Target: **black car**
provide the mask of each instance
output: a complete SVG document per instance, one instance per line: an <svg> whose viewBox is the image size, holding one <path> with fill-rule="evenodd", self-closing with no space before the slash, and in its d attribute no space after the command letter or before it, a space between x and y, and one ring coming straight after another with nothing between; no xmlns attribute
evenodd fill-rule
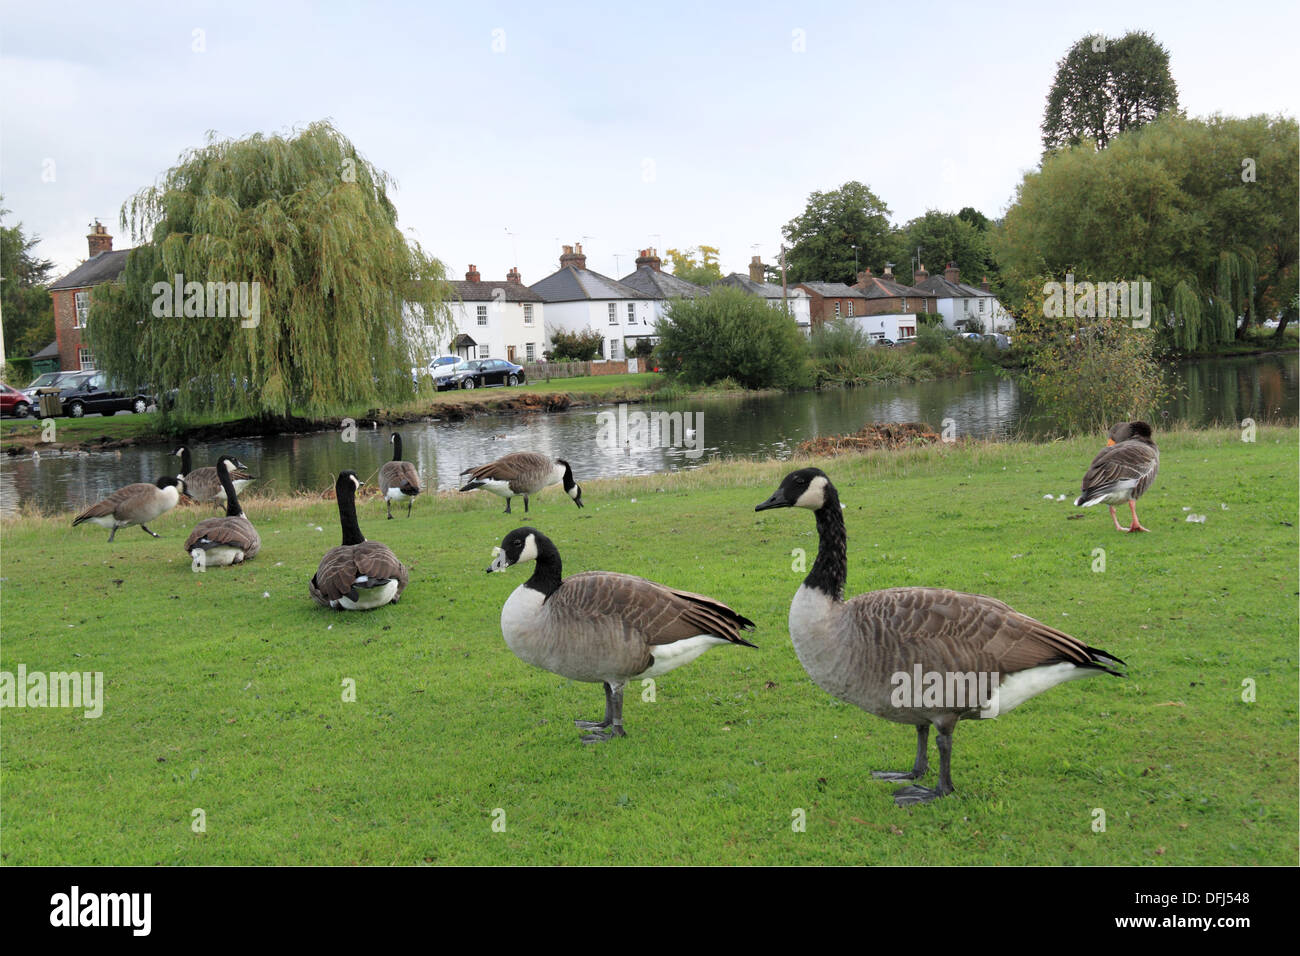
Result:
<svg viewBox="0 0 1300 956"><path fill-rule="evenodd" d="M64 414L71 417L81 417L92 412L111 416L119 411L129 410L137 414L143 413L152 405L156 403L154 398L142 390L120 390L112 387L103 371L90 374L85 380L70 387L65 387L59 396Z"/></svg>
<svg viewBox="0 0 1300 956"><path fill-rule="evenodd" d="M525 382L523 367L501 359L482 359L462 362L455 366L449 375L445 372L435 382L441 387L457 387L466 389L496 385L505 386L513 386Z"/></svg>

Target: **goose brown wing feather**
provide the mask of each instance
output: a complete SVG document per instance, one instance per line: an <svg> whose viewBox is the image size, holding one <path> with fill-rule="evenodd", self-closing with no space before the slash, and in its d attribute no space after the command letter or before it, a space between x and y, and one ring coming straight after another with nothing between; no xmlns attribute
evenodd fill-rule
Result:
<svg viewBox="0 0 1300 956"><path fill-rule="evenodd" d="M1158 450L1153 444L1133 439L1102 449L1093 460L1083 479L1079 501L1085 500L1116 486L1123 481L1135 481L1133 498L1140 497L1155 479L1158 469L1159 459Z"/></svg>
<svg viewBox="0 0 1300 956"><path fill-rule="evenodd" d="M861 595L850 601L853 629L876 644L869 655L883 675L910 670L918 663L927 671L962 673L991 672L1007 675L1035 667L1064 662L1085 666L1097 664L1096 650L1069 635L1018 612L995 598L935 588L895 588Z"/></svg>
<svg viewBox="0 0 1300 956"><path fill-rule="evenodd" d="M611 572L586 572L569 577L549 600L576 614L584 613L619 619L623 623L629 637L633 635L650 646L668 644L699 635L712 635L736 644L755 646L740 636L740 630L752 629L754 624L721 602L689 592L675 590L643 578Z"/></svg>
<svg viewBox="0 0 1300 956"><path fill-rule="evenodd" d="M322 558L316 574L311 581L309 588L312 598L324 607L346 595L354 595L356 578L363 575L373 580L394 579L398 581L397 597L401 596L408 582L408 571L385 544L367 541L357 545L345 545L334 548Z"/></svg>
<svg viewBox="0 0 1300 956"><path fill-rule="evenodd" d="M407 489L412 487L417 494L420 489L418 472L412 462L402 461L389 461L382 466L379 473L381 491L386 492L391 488Z"/></svg>
<svg viewBox="0 0 1300 956"><path fill-rule="evenodd" d="M105 498L82 511L73 521L73 526L90 519L112 515L127 501L138 496L151 495L158 490L155 485L148 483L133 483L117 490Z"/></svg>
<svg viewBox="0 0 1300 956"><path fill-rule="evenodd" d="M549 472L554 466L552 460L538 453L528 452L516 452L504 456L492 462L462 471L461 476L468 475L471 479L480 481L495 480L511 482L528 472L538 471Z"/></svg>
<svg viewBox="0 0 1300 956"><path fill-rule="evenodd" d="M247 517L241 516L225 516L206 519L197 524L186 541L184 548L187 553L200 546L205 539L212 544L229 546L238 548L245 553L245 560L252 558L260 548L260 536Z"/></svg>

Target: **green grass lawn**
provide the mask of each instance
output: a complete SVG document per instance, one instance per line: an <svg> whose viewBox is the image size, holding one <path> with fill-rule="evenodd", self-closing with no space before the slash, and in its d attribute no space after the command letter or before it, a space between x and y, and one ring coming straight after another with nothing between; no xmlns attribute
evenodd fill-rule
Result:
<svg viewBox="0 0 1300 956"><path fill-rule="evenodd" d="M332 502L247 500L264 549L249 565L194 574L181 542L204 511L178 509L152 526L162 540L125 528L110 547L101 528L28 517L3 525L0 669L103 672L107 699L97 720L68 709L4 709L0 723L0 793L5 864L472 863L1296 864L1297 860L1297 430L1262 427L1254 444L1225 429L1161 435L1161 475L1138 509L1151 535L1119 535L1102 507L1070 521L1081 475L1102 440L922 448L820 461L840 489L849 533L848 594L894 585L935 585L988 594L1128 660L1129 678L1100 677L1055 688L995 721L962 722L954 738L954 796L904 811L869 770L910 766L915 733L842 704L811 684L793 654L785 618L799 581L791 551L817 548L812 514L796 509L754 513L792 464L723 463L690 473L584 483L583 511L553 488L536 497L527 519L487 494L420 497L411 518L386 521L378 498L359 503L363 532L390 545L412 570L403 603L364 615L325 612L308 599L307 582L339 534ZM617 569L720 598L757 622L756 649L724 646L657 680L653 702L628 685L625 739L584 747L571 719L600 715L602 691L525 666L507 650L498 627L501 604L531 571L483 574L504 533L529 523L555 539L569 572ZM1101 547L1106 571L1091 570Z"/></svg>

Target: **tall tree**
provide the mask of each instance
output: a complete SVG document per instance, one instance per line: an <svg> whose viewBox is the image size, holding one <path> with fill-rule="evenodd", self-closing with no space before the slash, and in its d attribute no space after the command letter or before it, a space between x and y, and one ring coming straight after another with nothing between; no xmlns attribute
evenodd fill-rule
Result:
<svg viewBox="0 0 1300 956"><path fill-rule="evenodd" d="M953 214L930 210L922 216L910 221L899 230L899 248L894 273L905 285L914 282L914 257L918 257L931 274L941 274L947 262L956 262L964 282L977 285L983 277L996 275L996 270L987 235L959 213ZM985 218L971 209L980 219Z"/></svg>
<svg viewBox="0 0 1300 956"><path fill-rule="evenodd" d="M890 211L886 204L861 182L851 181L836 190L811 193L804 213L783 226L783 234L791 244L786 256L788 281L794 283L805 281L834 281L852 283L856 281L855 262L859 269L870 266L878 271L889 260L896 243L891 239Z"/></svg>
<svg viewBox="0 0 1300 956"><path fill-rule="evenodd" d="M52 302L48 289L53 263L34 254L35 247L40 243L39 237L24 235L21 222L10 226L0 224L0 321L2 321L6 355L15 358L24 358L40 350L55 339ZM10 211L0 208L0 222Z"/></svg>
<svg viewBox="0 0 1300 956"><path fill-rule="evenodd" d="M361 157L353 145L327 122L317 122L287 137L255 135L241 140L215 141L189 152L153 186L140 191L122 207L122 223L141 244L129 256L120 281L96 288L86 335L103 366L122 381L149 382L161 392L178 388L180 410L207 408L256 414L332 414L365 402L395 402L411 396L410 374L425 327L434 333L450 330L444 268L401 234L389 194L390 178ZM228 295L238 286L241 309L236 317Z"/></svg>
<svg viewBox="0 0 1300 956"><path fill-rule="evenodd" d="M1120 133L1143 126L1164 113L1178 109L1177 88L1169 69L1169 52L1147 32L1135 31L1115 40L1098 35L1087 36L1076 42L1058 64L1041 127L1044 149L1048 152L1089 140L1102 150Z"/></svg>
<svg viewBox="0 0 1300 956"><path fill-rule="evenodd" d="M1041 310L1042 301L1036 293L1016 298L1014 289L1037 288L1072 275L1075 282L1151 282L1152 323L1167 344L1183 351L1204 350L1244 333L1251 323L1274 316L1294 321L1300 234L1299 129L1294 118L1270 117L1189 119L1171 114L1114 142L1102 152L1077 147L1047 157L1039 170L1025 176L994 240L1006 287L1013 291L1012 310Z"/></svg>
<svg viewBox="0 0 1300 956"><path fill-rule="evenodd" d="M705 244L685 250L670 249L665 253L671 264L670 271L676 277L695 284L706 287L721 279L722 275L719 263L719 249Z"/></svg>

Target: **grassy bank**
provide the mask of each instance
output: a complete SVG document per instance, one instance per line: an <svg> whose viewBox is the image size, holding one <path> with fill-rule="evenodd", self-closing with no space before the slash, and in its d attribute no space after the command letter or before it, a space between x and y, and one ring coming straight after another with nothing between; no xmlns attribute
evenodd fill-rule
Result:
<svg viewBox="0 0 1300 956"><path fill-rule="evenodd" d="M962 723L954 744L954 797L902 811L868 771L910 763L915 734L835 701L808 681L791 648L785 618L799 580L794 549L816 550L813 517L799 509L754 514L791 463L723 463L692 472L584 484L583 511L553 488L533 500L532 515L503 516L499 499L481 494L420 497L411 519L385 520L377 498L360 504L363 532L390 545L412 570L402 604L361 616L327 612L310 603L306 583L339 532L332 503L312 499L248 500L264 549L248 566L193 573L181 542L202 511L176 510L152 526L162 540L125 528L110 546L102 529L35 517L3 524L0 669L103 671L107 699L97 720L66 709L5 709L0 727L5 864L480 863L1296 864L1297 430L1263 427L1250 445L1235 431L1178 431L1161 437L1161 475L1139 508L1150 535L1116 534L1104 509L1082 510L1043 496L1073 496L1099 437L1053 443L935 446L822 461L841 491L849 533L849 593L895 585L940 585L992 595L1129 661L1128 679L1102 677L1058 687L996 721ZM625 739L585 748L571 720L600 713L601 691L525 666L503 645L500 604L530 572L482 573L504 533L527 522L557 542L568 574L593 567L635 573L721 598L757 622L756 650L725 646L658 680L653 703L628 687ZM355 703L342 700L346 680L355 681ZM1245 680L1255 683L1255 702L1242 701ZM803 810L807 832L791 828Z"/></svg>

